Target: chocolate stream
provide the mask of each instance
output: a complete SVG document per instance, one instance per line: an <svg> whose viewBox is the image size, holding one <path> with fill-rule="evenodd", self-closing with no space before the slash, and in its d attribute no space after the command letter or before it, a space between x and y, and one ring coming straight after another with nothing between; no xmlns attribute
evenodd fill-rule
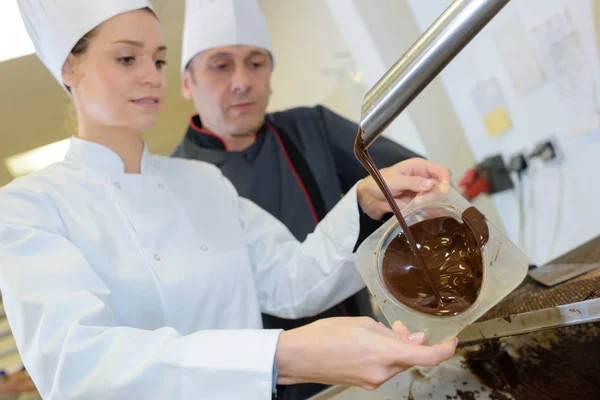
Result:
<svg viewBox="0 0 600 400"><path fill-rule="evenodd" d="M410 247L415 256L415 261L417 266L421 270L434 294L439 305L443 306L441 296L429 271L420 253L415 240L412 235L405 220L400 211L389 188L385 182L374 162L363 145L362 138L362 130L359 128L354 147L355 156L367 170L379 187L391 208L399 223L404 233Z"/></svg>
<svg viewBox="0 0 600 400"><path fill-rule="evenodd" d="M451 217L439 217L419 222L409 227L401 213L388 187L368 152L364 147L360 128L354 144L354 151L357 158L373 178L382 192L402 228L403 232L391 241L384 254L382 269L384 282L389 292L399 301L416 310L430 315L451 316L460 314L471 306L479 294L483 277L483 257L482 250L489 238L489 232L485 216L474 207L470 207L462 212L462 223Z"/></svg>

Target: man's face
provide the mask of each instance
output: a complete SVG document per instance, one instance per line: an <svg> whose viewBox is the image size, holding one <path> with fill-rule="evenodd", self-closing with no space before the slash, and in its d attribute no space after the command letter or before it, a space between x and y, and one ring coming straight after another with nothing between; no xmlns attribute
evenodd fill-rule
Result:
<svg viewBox="0 0 600 400"><path fill-rule="evenodd" d="M204 127L221 136L228 136L254 134L263 123L269 98L271 93L270 78L272 66L269 52L261 48L241 45L221 47L204 51L198 54L192 59L185 72L182 81L182 94L188 100L192 100L201 119Z"/></svg>

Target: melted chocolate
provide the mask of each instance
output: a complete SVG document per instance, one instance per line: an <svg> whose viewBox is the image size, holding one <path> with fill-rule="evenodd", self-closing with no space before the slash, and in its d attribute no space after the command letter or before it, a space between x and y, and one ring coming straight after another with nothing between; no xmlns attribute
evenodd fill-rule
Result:
<svg viewBox="0 0 600 400"><path fill-rule="evenodd" d="M464 223L467 224L475 236L480 248L483 247L488 242L489 238L489 229L485 217L476 207L470 207L463 211L462 218Z"/></svg>
<svg viewBox="0 0 600 400"><path fill-rule="evenodd" d="M418 249L416 242L411 233L388 187L372 159L363 145L362 137L362 130L359 128L354 147L355 156L367 170L380 188L404 232L406 233L404 241L415 256L413 262L420 272L419 273L426 281L435 298L436 302L440 307L443 306L441 296L437 289L434 279L429 272L423 259Z"/></svg>
<svg viewBox="0 0 600 400"><path fill-rule="evenodd" d="M355 155L376 182L391 207L402 229L403 233L392 240L385 252L383 262L383 280L390 293L402 303L418 311L428 314L442 316L452 316L460 314L470 307L479 294L483 275L483 263L482 248L490 238L485 216L473 206L463 212L462 223L451 217L440 217L416 223L409 228L396 203L388 187L363 144L361 135L363 131L359 129L354 146Z"/></svg>
<svg viewBox="0 0 600 400"><path fill-rule="evenodd" d="M419 247L419 252L423 258L441 296L443 305L440 307L435 295L421 273L415 267L414 255L403 237L404 233L393 239L384 253L382 269L383 280L390 293L399 301L415 310L428 314L442 316L455 316L469 308L478 296L481 286L483 274L483 260L481 248L488 240L487 225L482 214L472 206L463 213L464 224L451 217L439 217L419 222L409 227Z"/></svg>

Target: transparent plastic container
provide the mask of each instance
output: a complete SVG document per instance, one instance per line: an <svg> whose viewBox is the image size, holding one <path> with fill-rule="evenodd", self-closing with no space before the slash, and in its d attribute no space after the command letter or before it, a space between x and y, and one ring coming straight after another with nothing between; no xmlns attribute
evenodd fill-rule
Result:
<svg viewBox="0 0 600 400"><path fill-rule="evenodd" d="M427 344L436 344L455 336L464 328L477 320L518 286L524 279L528 271L528 260L524 253L486 219L489 231L489 240L482 250L483 260L483 275L482 284L477 299L467 310L455 316L439 316L426 314L415 310L398 301L388 290L383 280L382 268L385 251L392 240L403 232L396 218L390 218L386 223L363 242L356 253L356 266L386 319L391 325L397 320L402 321L411 332L425 332ZM444 216L453 217L462 223L462 212L472 206L466 199L451 187L444 185L435 188L429 192L416 197L401 211L408 226L424 220Z"/></svg>

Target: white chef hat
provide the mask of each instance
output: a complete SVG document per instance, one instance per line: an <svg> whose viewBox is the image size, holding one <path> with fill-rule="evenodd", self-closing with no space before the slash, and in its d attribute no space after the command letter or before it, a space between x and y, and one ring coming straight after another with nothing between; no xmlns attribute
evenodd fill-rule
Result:
<svg viewBox="0 0 600 400"><path fill-rule="evenodd" d="M65 62L72 49L83 36L105 21L119 14L143 8L153 8L148 0L17 0L20 12L29 36L34 45L37 55L60 84L65 88L62 78L62 69Z"/></svg>
<svg viewBox="0 0 600 400"><path fill-rule="evenodd" d="M247 45L266 49L273 56L265 18L256 0L186 0L186 7L184 23L181 71L183 75L185 68L195 55L205 50L223 46L240 45Z"/></svg>

